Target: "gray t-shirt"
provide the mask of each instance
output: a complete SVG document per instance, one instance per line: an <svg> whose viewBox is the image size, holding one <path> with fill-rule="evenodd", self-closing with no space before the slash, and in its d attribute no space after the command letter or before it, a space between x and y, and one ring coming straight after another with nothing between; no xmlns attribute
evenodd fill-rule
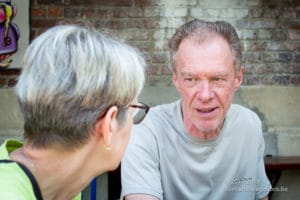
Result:
<svg viewBox="0 0 300 200"><path fill-rule="evenodd" d="M146 194L155 196L160 199L175 200L173 199L188 200L197 200L201 199L210 200L223 199L227 200L241 199L246 200L260 199L267 196L271 186L265 172L263 157L264 153L264 141L261 126L261 122L255 113L244 107L232 104L226 116L224 125L218 137L214 140L206 141L193 138L187 132L184 126L180 106L180 100L170 104L162 105L151 108L147 116L140 125L134 126L128 147L121 164L122 191L121 198L128 194Z"/></svg>

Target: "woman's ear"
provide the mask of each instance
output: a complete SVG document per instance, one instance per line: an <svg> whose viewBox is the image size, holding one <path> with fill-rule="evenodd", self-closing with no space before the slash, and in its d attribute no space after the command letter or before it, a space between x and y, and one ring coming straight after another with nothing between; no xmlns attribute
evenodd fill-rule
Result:
<svg viewBox="0 0 300 200"><path fill-rule="evenodd" d="M106 148L110 148L111 144L111 140L113 132L117 129L117 124L118 126L117 119L116 120L118 110L117 106L113 106L109 108L104 116L105 117L103 117L97 121L95 131L97 135L101 138L103 138L103 141Z"/></svg>

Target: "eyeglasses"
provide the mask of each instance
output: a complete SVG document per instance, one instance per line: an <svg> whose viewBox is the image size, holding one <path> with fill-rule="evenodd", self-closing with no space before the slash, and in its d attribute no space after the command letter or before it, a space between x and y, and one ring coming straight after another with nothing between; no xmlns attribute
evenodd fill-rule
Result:
<svg viewBox="0 0 300 200"><path fill-rule="evenodd" d="M144 119L150 108L149 106L143 103L139 102L138 104L133 104L129 105L129 107L136 108L136 109L133 114L133 124L137 124L141 122Z"/></svg>

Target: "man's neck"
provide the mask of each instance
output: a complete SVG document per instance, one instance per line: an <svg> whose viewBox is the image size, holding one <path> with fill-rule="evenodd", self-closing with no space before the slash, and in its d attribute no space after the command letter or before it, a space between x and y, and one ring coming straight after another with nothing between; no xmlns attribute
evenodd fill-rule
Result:
<svg viewBox="0 0 300 200"><path fill-rule="evenodd" d="M210 130L201 130L197 128L197 127L193 125L189 126L186 125L188 132L191 136L197 139L204 140L212 140L216 139L219 135L221 131L222 125L224 124L220 124L216 129Z"/></svg>

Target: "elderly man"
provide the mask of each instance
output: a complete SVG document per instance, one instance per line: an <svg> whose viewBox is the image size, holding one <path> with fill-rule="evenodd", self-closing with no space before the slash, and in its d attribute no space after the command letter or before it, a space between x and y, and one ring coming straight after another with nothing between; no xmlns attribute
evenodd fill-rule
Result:
<svg viewBox="0 0 300 200"><path fill-rule="evenodd" d="M235 29L228 22L207 22L199 20L192 20L179 28L171 39L169 46L171 50L173 79L174 85L181 95L181 99L170 104L157 106L152 109L143 123L134 127L128 148L122 162L122 197L129 200L136 199L206 199L231 199L266 199L271 186L265 172L263 159L264 149L264 143L260 120L255 113L246 108L239 105L232 104L234 94L239 88L242 82L243 74L241 45Z"/></svg>

